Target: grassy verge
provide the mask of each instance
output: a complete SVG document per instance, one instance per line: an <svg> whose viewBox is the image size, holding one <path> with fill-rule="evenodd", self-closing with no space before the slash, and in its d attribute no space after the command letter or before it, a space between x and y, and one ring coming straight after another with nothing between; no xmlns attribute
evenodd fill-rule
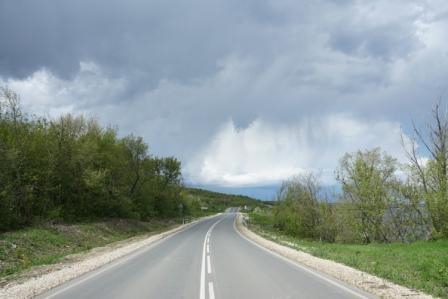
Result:
<svg viewBox="0 0 448 299"><path fill-rule="evenodd" d="M336 261L389 280L398 284L411 288L417 289L437 297L448 298L448 240L428 241L422 241L409 244L398 243L388 244L371 244L367 245L328 243L301 239L286 235L274 228L270 215L263 212L250 214L249 226L252 230L269 239L296 249L304 251L318 257Z"/></svg>
<svg viewBox="0 0 448 299"><path fill-rule="evenodd" d="M60 261L67 255L83 252L92 248L106 245L118 241L143 234L156 233L170 228L179 223L179 220L174 220L143 222L131 220L108 220L100 222L73 224L48 224L0 234L0 284L10 280L25 270L34 266L52 264Z"/></svg>

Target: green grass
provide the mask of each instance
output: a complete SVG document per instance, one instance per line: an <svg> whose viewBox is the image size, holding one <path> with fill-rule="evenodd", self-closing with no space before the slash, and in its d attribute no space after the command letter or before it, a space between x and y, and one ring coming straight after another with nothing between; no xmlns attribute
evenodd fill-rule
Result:
<svg viewBox="0 0 448 299"><path fill-rule="evenodd" d="M109 220L101 222L73 224L43 225L0 234L0 282L5 282L33 266L43 265L56 263L62 260L66 255L82 252L95 247L103 246L107 244L139 235L158 232L174 226L177 222L176 220L162 221L143 222L131 220Z"/></svg>
<svg viewBox="0 0 448 299"><path fill-rule="evenodd" d="M389 280L398 284L423 291L432 295L448 299L448 240L426 241L421 241L408 244L399 243L385 244L371 244L367 245L330 243L298 239L284 234L273 227L272 220L267 213L250 213L250 228L272 240L309 253L315 256L336 261Z"/></svg>

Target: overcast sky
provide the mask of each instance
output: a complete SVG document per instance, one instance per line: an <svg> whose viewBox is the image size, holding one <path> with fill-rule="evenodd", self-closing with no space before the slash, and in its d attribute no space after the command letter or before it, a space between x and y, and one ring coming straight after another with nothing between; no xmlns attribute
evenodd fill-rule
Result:
<svg viewBox="0 0 448 299"><path fill-rule="evenodd" d="M381 0L375 1L325 0L186 0L182 1L150 0L0 0L0 85L7 85L21 95L23 107L30 113L52 117L68 112L83 113L96 117L104 124L118 125L121 134L133 133L144 137L154 155L174 155L182 161L185 181L189 184L254 192L277 184L283 179L306 170L319 171L325 184L332 185L338 160L344 153L379 146L400 160L404 159L400 138L401 129L408 133L412 118L419 122L428 117L432 105L439 98L447 99L448 81L448 0ZM259 196L270 198L270 190Z"/></svg>

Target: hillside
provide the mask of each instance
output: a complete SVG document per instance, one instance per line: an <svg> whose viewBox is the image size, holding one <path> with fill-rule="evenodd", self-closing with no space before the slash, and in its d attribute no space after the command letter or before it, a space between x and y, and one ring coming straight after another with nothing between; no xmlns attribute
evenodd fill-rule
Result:
<svg viewBox="0 0 448 299"><path fill-rule="evenodd" d="M181 193L182 197L187 204L189 206L196 210L207 211L207 213L213 213L225 211L224 210L229 207L247 207L247 209L251 210L256 207L265 205L263 201L249 197L244 195L240 195L228 194L201 189L185 187ZM194 215L195 213L193 210L192 212Z"/></svg>

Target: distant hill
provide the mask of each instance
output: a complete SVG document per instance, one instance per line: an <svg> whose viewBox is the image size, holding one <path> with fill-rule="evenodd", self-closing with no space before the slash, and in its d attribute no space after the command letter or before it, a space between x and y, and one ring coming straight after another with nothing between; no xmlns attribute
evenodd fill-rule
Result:
<svg viewBox="0 0 448 299"><path fill-rule="evenodd" d="M188 205L193 206L198 205L203 208L208 210L211 212L217 212L222 211L229 207L242 207L246 206L247 208L252 209L258 206L264 206L264 202L260 200L252 198L248 196L242 195L238 195L216 192L198 188L185 187L181 193L183 198L191 204Z"/></svg>

